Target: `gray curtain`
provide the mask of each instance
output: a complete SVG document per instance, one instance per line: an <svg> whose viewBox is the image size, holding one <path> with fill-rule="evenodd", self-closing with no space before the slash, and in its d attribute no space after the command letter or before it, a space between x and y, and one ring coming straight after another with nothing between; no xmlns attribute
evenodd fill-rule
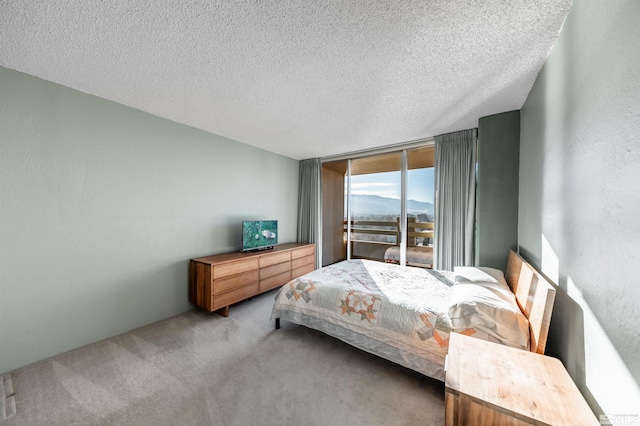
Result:
<svg viewBox="0 0 640 426"><path fill-rule="evenodd" d="M473 265L474 261L475 210L476 190L476 130L472 129L438 136L435 137L435 182L436 194L435 198L434 239L434 245L435 269L452 270L454 266Z"/></svg>
<svg viewBox="0 0 640 426"><path fill-rule="evenodd" d="M299 164L298 215L297 242L316 243L316 267L320 267L321 239L321 158L301 160Z"/></svg>

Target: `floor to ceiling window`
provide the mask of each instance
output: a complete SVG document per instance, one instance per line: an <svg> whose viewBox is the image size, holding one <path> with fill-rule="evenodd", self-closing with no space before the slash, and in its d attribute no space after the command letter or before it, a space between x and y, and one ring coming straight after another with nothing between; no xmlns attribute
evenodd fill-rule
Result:
<svg viewBox="0 0 640 426"><path fill-rule="evenodd" d="M400 242L399 223L401 211L401 153L396 152L385 154L351 160L351 179L345 178L345 196L350 195L350 206L346 199L345 206L350 207L350 211L345 211L345 222L350 216L351 224L351 257L379 260L384 260L385 251L390 247L399 246Z"/></svg>
<svg viewBox="0 0 640 426"><path fill-rule="evenodd" d="M360 258L425 267L432 267L433 219L433 146L425 146L411 149L333 162L323 163L323 266L347 258Z"/></svg>

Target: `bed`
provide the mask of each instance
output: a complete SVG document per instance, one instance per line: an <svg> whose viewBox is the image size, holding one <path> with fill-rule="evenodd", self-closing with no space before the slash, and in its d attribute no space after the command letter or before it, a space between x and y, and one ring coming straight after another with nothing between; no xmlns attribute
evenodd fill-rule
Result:
<svg viewBox="0 0 640 426"><path fill-rule="evenodd" d="M406 248L406 261L407 265L431 268L433 263L433 247L427 246L411 246ZM384 258L385 262L399 264L400 258L400 246L392 246L387 248L384 254Z"/></svg>
<svg viewBox="0 0 640 426"><path fill-rule="evenodd" d="M444 380L444 365L450 333L455 332L543 354L556 290L550 284L516 253L510 251L506 274L492 268L457 268L453 271L438 271L365 260L344 261L317 270L286 283L277 293L272 315L278 329L281 319L318 330L354 346L439 380Z"/></svg>

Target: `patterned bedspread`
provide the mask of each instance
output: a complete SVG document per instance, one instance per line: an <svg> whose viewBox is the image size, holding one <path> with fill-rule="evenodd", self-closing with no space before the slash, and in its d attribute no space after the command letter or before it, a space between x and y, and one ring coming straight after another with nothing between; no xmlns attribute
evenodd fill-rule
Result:
<svg viewBox="0 0 640 426"><path fill-rule="evenodd" d="M284 285L278 293L271 318L281 318L319 330L345 341L355 346L425 374L442 380L444 376L443 367L452 326L448 317L449 295L454 277L452 272L442 272L365 260L352 260L338 263L312 272ZM469 329L462 333L474 334L477 330Z"/></svg>

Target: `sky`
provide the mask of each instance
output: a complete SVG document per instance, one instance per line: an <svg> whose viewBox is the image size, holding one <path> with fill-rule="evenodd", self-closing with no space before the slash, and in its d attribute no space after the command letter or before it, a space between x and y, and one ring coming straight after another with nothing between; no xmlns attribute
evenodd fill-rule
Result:
<svg viewBox="0 0 640 426"><path fill-rule="evenodd" d="M400 199L400 171L390 172L360 175L352 176L351 180L352 188L352 194L365 195L378 195L384 197ZM424 169L416 169L408 171L407 184L408 188L407 199L433 203L434 183L433 167Z"/></svg>

